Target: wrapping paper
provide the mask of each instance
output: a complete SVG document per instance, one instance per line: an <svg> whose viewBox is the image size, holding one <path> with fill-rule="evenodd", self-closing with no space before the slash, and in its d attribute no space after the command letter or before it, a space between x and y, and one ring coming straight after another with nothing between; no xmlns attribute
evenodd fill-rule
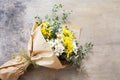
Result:
<svg viewBox="0 0 120 80"><path fill-rule="evenodd" d="M65 67L67 65L62 65L60 61L52 50L49 45L44 38L41 32L41 24L39 27L36 22L35 22L32 29L29 42L28 43L28 49L29 53L27 54L31 61L36 64L40 66L42 66L55 69L60 69ZM11 60L10 60L1 66L0 67L0 78L3 80L16 80L18 79L20 75L24 74L24 73L26 69L29 65L30 63L25 57L21 56L17 55L19 56L15 56L17 57L15 58ZM80 28L78 27L74 27L73 24L71 28L71 24L65 24L73 31L75 31L77 39L79 39ZM65 26L64 24L63 26Z"/></svg>
<svg viewBox="0 0 120 80"><path fill-rule="evenodd" d="M29 57L30 55L31 60L33 61L38 65L50 68L59 69L64 67L61 63L57 57L53 52L49 45L44 38L41 32L41 26L37 26L37 25L35 22L31 33L30 40L28 44L28 49L30 52Z"/></svg>
<svg viewBox="0 0 120 80"><path fill-rule="evenodd" d="M28 67L29 63L24 57L20 56L16 56L16 58L11 60L7 62L1 66L0 67L0 79L5 80L16 80L20 77L19 76L23 74L27 67Z"/></svg>

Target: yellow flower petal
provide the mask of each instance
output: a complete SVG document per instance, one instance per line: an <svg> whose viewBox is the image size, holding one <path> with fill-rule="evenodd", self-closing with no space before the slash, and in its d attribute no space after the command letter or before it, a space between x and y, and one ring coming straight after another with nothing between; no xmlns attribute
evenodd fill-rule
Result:
<svg viewBox="0 0 120 80"><path fill-rule="evenodd" d="M49 24L48 22L43 22L42 24L41 31L44 36L48 38L50 38L51 34L51 32L50 28L46 28L50 25Z"/></svg>

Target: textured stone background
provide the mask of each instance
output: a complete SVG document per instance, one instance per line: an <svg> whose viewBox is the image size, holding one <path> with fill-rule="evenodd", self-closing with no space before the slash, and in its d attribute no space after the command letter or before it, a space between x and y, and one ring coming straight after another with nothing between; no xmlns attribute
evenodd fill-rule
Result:
<svg viewBox="0 0 120 80"><path fill-rule="evenodd" d="M84 68L83 72L78 72L74 70L75 69L69 67L61 70L54 70L41 67L39 69L35 69L31 68L32 70L27 72L22 76L21 76L19 80L119 80L120 78L120 26L120 0L0 0L0 65L9 60L10 54L18 52L19 50L23 48L27 48L27 44L29 37L30 31L32 27L32 24L34 20L34 16L39 15L39 16L43 16L49 13L52 6L56 3L60 3L64 4L66 9L74 10L70 18L70 20L73 24L78 25L83 28L82 29L82 33L80 41L82 45L86 42L90 41L94 43L94 48L92 52L84 62Z"/></svg>

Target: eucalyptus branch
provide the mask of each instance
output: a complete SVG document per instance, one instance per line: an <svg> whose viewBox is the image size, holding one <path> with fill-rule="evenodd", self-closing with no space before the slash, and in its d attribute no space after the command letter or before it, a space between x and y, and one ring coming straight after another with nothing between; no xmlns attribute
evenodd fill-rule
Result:
<svg viewBox="0 0 120 80"><path fill-rule="evenodd" d="M71 64L73 66L76 68L80 68L82 60L83 60L86 55L87 54L88 54L93 47L93 45L90 41L90 43L86 43L83 47L82 44L78 49L78 55L75 55L71 56L69 60L68 60Z"/></svg>

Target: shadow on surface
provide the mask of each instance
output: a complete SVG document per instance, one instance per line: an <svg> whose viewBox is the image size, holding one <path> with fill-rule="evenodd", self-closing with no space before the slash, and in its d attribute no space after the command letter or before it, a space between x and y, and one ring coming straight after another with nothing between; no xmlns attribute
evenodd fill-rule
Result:
<svg viewBox="0 0 120 80"><path fill-rule="evenodd" d="M45 67L41 67L34 69L33 66L30 66L27 71L26 71L24 75L23 75L17 80L86 80L88 77L87 72L85 70L79 71L75 70L74 68L69 66L63 69L58 70L46 68Z"/></svg>

